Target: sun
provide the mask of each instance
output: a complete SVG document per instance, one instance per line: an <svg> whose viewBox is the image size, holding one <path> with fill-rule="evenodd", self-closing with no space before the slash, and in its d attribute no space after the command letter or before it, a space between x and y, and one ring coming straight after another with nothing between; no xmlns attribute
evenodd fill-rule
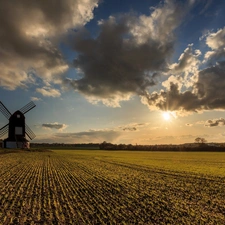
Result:
<svg viewBox="0 0 225 225"><path fill-rule="evenodd" d="M163 112L162 117L163 115L164 120L169 121L171 118L171 116L169 112Z"/></svg>

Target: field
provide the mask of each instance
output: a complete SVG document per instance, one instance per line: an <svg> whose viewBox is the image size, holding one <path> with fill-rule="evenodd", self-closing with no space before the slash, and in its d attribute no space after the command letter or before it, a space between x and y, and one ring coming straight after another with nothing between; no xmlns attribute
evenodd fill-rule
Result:
<svg viewBox="0 0 225 225"><path fill-rule="evenodd" d="M57 150L50 152L25 152L0 154L0 224L44 224L48 225L53 224L130 224L210 224L225 225L225 153L201 152L145 152L81 150Z"/></svg>

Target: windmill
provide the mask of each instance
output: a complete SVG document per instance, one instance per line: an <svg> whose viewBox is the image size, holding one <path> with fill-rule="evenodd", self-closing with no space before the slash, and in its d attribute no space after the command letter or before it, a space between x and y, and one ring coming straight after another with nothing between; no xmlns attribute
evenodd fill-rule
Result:
<svg viewBox="0 0 225 225"><path fill-rule="evenodd" d="M4 126L0 129L0 137L2 137L8 133L8 138L6 138L3 142L3 147L6 148L25 148L23 147L29 148L29 142L26 138L26 135L31 140L35 138L35 135L25 122L25 118L24 114L25 114L36 106L32 101L23 107L12 114L10 112L4 105L0 100L0 110L3 115L9 120L9 123Z"/></svg>

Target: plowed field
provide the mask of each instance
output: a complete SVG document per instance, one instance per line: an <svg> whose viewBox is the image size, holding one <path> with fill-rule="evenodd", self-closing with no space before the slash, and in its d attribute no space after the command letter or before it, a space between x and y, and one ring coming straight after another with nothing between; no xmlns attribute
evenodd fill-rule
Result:
<svg viewBox="0 0 225 225"><path fill-rule="evenodd" d="M225 153L170 153L130 152L84 151L57 151L50 152L25 152L5 154L0 155L0 224L63 224L67 225L72 224L162 224L225 224Z"/></svg>

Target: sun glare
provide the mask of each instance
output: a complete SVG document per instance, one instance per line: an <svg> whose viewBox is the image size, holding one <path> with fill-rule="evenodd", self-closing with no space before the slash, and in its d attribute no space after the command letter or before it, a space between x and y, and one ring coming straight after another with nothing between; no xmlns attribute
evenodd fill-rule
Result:
<svg viewBox="0 0 225 225"><path fill-rule="evenodd" d="M164 120L169 121L171 118L171 116L169 112L163 112L163 115L162 113Z"/></svg>

